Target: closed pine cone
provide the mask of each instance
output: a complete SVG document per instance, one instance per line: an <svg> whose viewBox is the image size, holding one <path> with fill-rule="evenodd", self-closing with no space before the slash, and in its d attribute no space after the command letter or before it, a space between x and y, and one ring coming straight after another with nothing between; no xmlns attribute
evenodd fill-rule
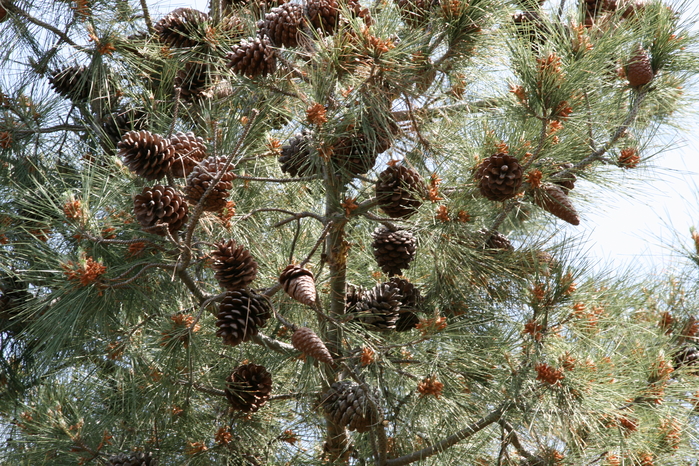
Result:
<svg viewBox="0 0 699 466"><path fill-rule="evenodd" d="M312 357L321 362L328 364L333 364L333 359L329 351L321 339L310 329L306 327L299 327L292 336L291 341L293 346L304 354Z"/></svg>
<svg viewBox="0 0 699 466"><path fill-rule="evenodd" d="M198 163L206 157L207 149L203 139L196 136L191 132L186 133L178 132L170 138L170 143L176 152L171 167L172 175L177 178L182 178L187 177Z"/></svg>
<svg viewBox="0 0 699 466"><path fill-rule="evenodd" d="M223 344L234 346L249 340L258 333L260 327L264 327L271 314L271 305L264 296L258 295L247 289L228 291L219 305L216 324L218 328L216 335L223 338Z"/></svg>
<svg viewBox="0 0 699 466"><path fill-rule="evenodd" d="M239 366L226 380L226 385L225 394L232 408L244 412L256 412L266 403L270 396L272 385L272 380L271 375L264 366L249 363Z"/></svg>
<svg viewBox="0 0 699 466"><path fill-rule="evenodd" d="M258 38L246 40L244 39L230 52L226 56L228 60L228 67L235 73L252 78L259 76L264 76L276 72L276 53L272 46L271 42L268 37Z"/></svg>
<svg viewBox="0 0 699 466"><path fill-rule="evenodd" d="M209 19L207 14L191 8L177 8L153 25L159 41L169 46L178 48L193 47L203 42L205 35L205 24Z"/></svg>
<svg viewBox="0 0 699 466"><path fill-rule="evenodd" d="M509 240L506 236L501 233L497 231L490 231L484 228L478 231L480 237L479 240L484 240L485 237L489 238L481 245L486 249L501 251L510 251L514 250L514 248Z"/></svg>
<svg viewBox="0 0 699 466"><path fill-rule="evenodd" d="M534 191L534 202L540 207L565 221L574 225L579 225L579 218L578 213L561 187L555 184L547 183L540 188Z"/></svg>
<svg viewBox="0 0 699 466"><path fill-rule="evenodd" d="M396 323L399 317L401 302L401 296L398 289L386 283L377 285L363 294L362 298L356 305L354 310L355 318L370 330L390 330L396 328Z"/></svg>
<svg viewBox="0 0 699 466"><path fill-rule="evenodd" d="M239 245L232 239L228 241L223 241L216 244L217 248L211 254L213 261L212 267L215 272L215 278L219 282L220 286L228 290L234 290L247 288L257 276L258 268L258 264L247 249L243 245Z"/></svg>
<svg viewBox="0 0 699 466"><path fill-rule="evenodd" d="M361 433L369 431L371 427L381 421L377 417L375 412L371 407L368 397L371 396L359 385L353 382L345 380L333 383L328 391L323 394L322 405L326 414L334 424L341 426L346 426L349 430Z"/></svg>
<svg viewBox="0 0 699 466"><path fill-rule="evenodd" d="M316 301L316 292L313 274L311 271L296 265L289 265L284 270L279 277L279 281L282 285L286 293L294 299L309 306L313 306Z"/></svg>
<svg viewBox="0 0 699 466"><path fill-rule="evenodd" d="M384 171L379 174L375 187L376 197L380 207L389 217L406 219L415 214L422 203L422 199L425 195L426 188L422 177L416 171L401 164L387 167Z"/></svg>
<svg viewBox="0 0 699 466"><path fill-rule="evenodd" d="M187 205L183 197L175 191L173 187L167 186L157 185L153 187L144 187L142 193L134 197L134 213L136 219L144 230L150 232L164 236L166 233L165 227L174 235L187 221Z"/></svg>
<svg viewBox="0 0 699 466"><path fill-rule="evenodd" d="M314 166L310 157L309 143L311 142L312 132L304 128L302 132L295 134L281 150L281 155L278 160L281 166L282 171L294 177L302 177L320 173L319 167Z"/></svg>
<svg viewBox="0 0 699 466"><path fill-rule="evenodd" d="M125 134L117 145L118 150L118 155L122 158L125 165L133 172L149 181L164 178L172 163L175 153L174 148L170 145L170 141L157 134L154 134L146 130L139 131L130 131Z"/></svg>
<svg viewBox="0 0 699 466"><path fill-rule="evenodd" d="M265 15L265 18L257 23L259 36L269 36L273 45L277 46L294 47L298 46L298 36L304 26L305 21L303 13L303 8L300 4L292 3L285 3L280 6L273 8L270 12Z"/></svg>
<svg viewBox="0 0 699 466"><path fill-rule="evenodd" d="M522 169L516 158L504 153L498 153L484 160L478 167L475 177L478 180L480 192L487 198L494 201L503 201L515 196L522 183Z"/></svg>
<svg viewBox="0 0 699 466"><path fill-rule="evenodd" d="M187 179L187 184L185 188L185 193L188 201L192 204L198 204L218 173L223 169L227 161L226 157L214 157L213 156L205 159L193 168ZM206 198L203 204L204 211L217 212L223 210L226 206L234 175L230 166Z"/></svg>
<svg viewBox="0 0 699 466"><path fill-rule="evenodd" d="M90 94L90 83L88 79L88 72L86 66L73 65L64 68L53 73L49 80L51 87L61 96L77 101L84 101L88 99Z"/></svg>
<svg viewBox="0 0 699 466"><path fill-rule="evenodd" d="M114 455L109 458L108 466L157 466L157 460L151 452L137 452L135 453L121 453L117 455Z"/></svg>
<svg viewBox="0 0 699 466"><path fill-rule="evenodd" d="M180 98L187 102L191 102L198 98L202 97L206 91L209 85L208 70L208 64L197 62L187 62L184 67L177 72L174 81L174 86L180 89Z"/></svg>
<svg viewBox="0 0 699 466"><path fill-rule="evenodd" d="M402 230L393 231L384 227L379 227L372 233L373 239L372 245L375 258L377 263L384 273L391 275L400 275L402 270L409 268L409 264L414 259L416 251L416 240L410 231Z"/></svg>
<svg viewBox="0 0 699 466"><path fill-rule="evenodd" d="M639 44L634 51L626 67L626 77L631 87L636 88L640 87L649 83L653 80L654 74L648 53Z"/></svg>

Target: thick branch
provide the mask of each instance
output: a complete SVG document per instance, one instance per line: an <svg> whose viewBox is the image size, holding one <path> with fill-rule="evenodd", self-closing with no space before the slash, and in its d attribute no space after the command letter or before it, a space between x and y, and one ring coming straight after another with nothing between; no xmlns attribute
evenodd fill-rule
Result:
<svg viewBox="0 0 699 466"><path fill-rule="evenodd" d="M509 406L509 403L505 403L489 414L472 424L436 444L404 456L386 461L385 466L401 466L425 459L441 452L453 446L463 440L482 430L488 426L498 421Z"/></svg>
<svg viewBox="0 0 699 466"><path fill-rule="evenodd" d="M259 333L251 338L254 343L255 343L282 354L289 356L301 353L291 345L277 340L261 333Z"/></svg>

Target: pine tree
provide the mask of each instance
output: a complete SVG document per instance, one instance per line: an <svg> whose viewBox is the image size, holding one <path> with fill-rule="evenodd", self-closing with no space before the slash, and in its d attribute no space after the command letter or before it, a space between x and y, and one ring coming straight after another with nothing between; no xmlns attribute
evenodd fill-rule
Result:
<svg viewBox="0 0 699 466"><path fill-rule="evenodd" d="M685 90L699 72L698 39L689 29L685 9L659 1L399 0L212 1L208 7L168 9L147 0L0 0L0 33L9 47L0 59L0 245L0 464L203 465L439 464L508 465L694 465L699 394L699 295L696 272L664 277L595 272L585 260L583 244L564 233L606 200L600 189L578 189L578 185L627 187L622 183L651 157L659 131L679 122L678 111L692 103ZM687 256L699 266L699 236L694 231Z"/></svg>

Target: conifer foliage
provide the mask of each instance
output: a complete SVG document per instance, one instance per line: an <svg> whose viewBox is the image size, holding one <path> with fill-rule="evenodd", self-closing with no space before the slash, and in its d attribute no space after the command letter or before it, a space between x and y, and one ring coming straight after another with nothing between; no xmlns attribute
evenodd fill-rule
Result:
<svg viewBox="0 0 699 466"><path fill-rule="evenodd" d="M589 213L606 202L601 185L626 190L624 178L653 176L641 168L654 152L655 136L691 101L686 89L699 72L698 40L684 22L688 12L659 0L381 0L217 0L174 9L156 0L0 0L0 33L9 47L0 56L0 421L0 464L103 465L498 465L694 465L699 394L699 323L696 272L664 279L594 273L569 231L589 221ZM687 256L699 266L699 234L694 232Z"/></svg>

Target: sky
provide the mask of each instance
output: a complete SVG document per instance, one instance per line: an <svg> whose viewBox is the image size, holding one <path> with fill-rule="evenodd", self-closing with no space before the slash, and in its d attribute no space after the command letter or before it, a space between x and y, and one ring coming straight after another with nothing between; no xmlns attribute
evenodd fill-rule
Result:
<svg viewBox="0 0 699 466"><path fill-rule="evenodd" d="M662 272L680 267L686 262L679 250L694 248L689 229L693 226L699 229L699 109L692 114L681 115L679 119L681 128L676 132L664 135L661 143L666 147L646 163L619 176L619 185L600 196L599 187L581 182L576 183L575 191L581 195L593 195L604 200L592 208L585 206L585 210L580 209L581 222L579 226L570 226L561 221L561 233L585 241L582 249L587 255L593 268L599 270L614 268L640 269L646 271ZM177 7L189 7L208 12L208 0L165 0L148 3L158 5L158 9L152 11L153 21ZM699 0L688 0L689 10L697 12L699 8ZM678 3L686 0L671 1L667 3ZM652 155L641 153L642 158Z"/></svg>

